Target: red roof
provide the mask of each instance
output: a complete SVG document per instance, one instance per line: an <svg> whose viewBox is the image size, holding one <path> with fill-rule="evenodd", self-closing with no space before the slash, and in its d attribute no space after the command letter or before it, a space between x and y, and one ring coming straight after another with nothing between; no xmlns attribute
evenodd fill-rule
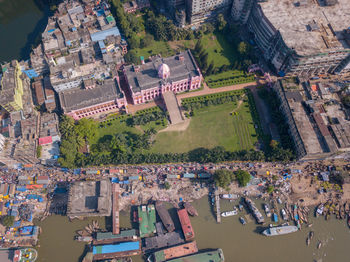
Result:
<svg viewBox="0 0 350 262"><path fill-rule="evenodd" d="M194 231L192 227L191 222L186 209L181 209L177 211L178 213L178 215L182 228L186 241L192 240L194 237Z"/></svg>
<svg viewBox="0 0 350 262"><path fill-rule="evenodd" d="M47 180L50 178L47 176L39 176L38 175L37 180Z"/></svg>
<svg viewBox="0 0 350 262"><path fill-rule="evenodd" d="M39 138L39 145L51 144L52 142L52 137L50 136L45 137Z"/></svg>

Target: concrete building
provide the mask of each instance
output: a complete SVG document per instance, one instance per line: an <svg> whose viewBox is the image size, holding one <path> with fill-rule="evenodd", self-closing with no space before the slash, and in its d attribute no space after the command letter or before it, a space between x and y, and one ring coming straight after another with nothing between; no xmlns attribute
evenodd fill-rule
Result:
<svg viewBox="0 0 350 262"><path fill-rule="evenodd" d="M19 63L15 60L3 66L2 67L2 74L0 74L0 105L9 113L17 111L23 109L23 103L22 99L23 93L23 85L21 76L22 72Z"/></svg>
<svg viewBox="0 0 350 262"><path fill-rule="evenodd" d="M350 150L350 124L349 117L339 99L337 93L333 91L329 91L329 97L325 99L321 95L320 89L316 86L304 83L304 88L288 80L281 80L276 82L273 88L276 92L281 103L280 109L282 111L289 126L289 132L293 140L298 158L303 159L318 159L333 155L340 151L345 151Z"/></svg>
<svg viewBox="0 0 350 262"><path fill-rule="evenodd" d="M111 185L110 181L106 180L100 181L89 181L77 182L73 183L70 187L68 199L67 214L70 217L77 217L100 216L110 216L111 214L112 199L111 196Z"/></svg>
<svg viewBox="0 0 350 262"><path fill-rule="evenodd" d="M109 79L99 84L89 84L88 88L77 88L64 91L59 93L59 97L62 109L63 109L64 113L72 117L77 120L86 117L91 117L97 114L102 113L107 113L111 111L122 110L127 104L125 96L123 92L120 88L118 79Z"/></svg>
<svg viewBox="0 0 350 262"><path fill-rule="evenodd" d="M124 76L129 92L130 93L134 104L139 104L151 101L161 96L164 92L171 91L175 93L197 89L201 87L202 76L200 70L195 61L190 51L188 50L171 57L164 58L158 57L152 58L151 61L139 66L132 65L124 67Z"/></svg>
<svg viewBox="0 0 350 262"><path fill-rule="evenodd" d="M187 17L188 23L193 24L201 23L207 20L211 19L215 17L220 13L224 13L229 10L230 10L232 4L232 0L186 0ZM179 2L177 1L173 1L174 3Z"/></svg>
<svg viewBox="0 0 350 262"><path fill-rule="evenodd" d="M254 41L261 51L262 55L275 69L281 76L287 75L310 76L321 75L329 73L334 74L338 74L345 73L350 71L350 47L346 40L349 36L347 29L349 25L347 24L350 7L348 0L338 0L337 2L304 0L300 1L289 0L285 1L273 0L234 0L232 6L231 15L233 19L241 24L245 24L254 37Z"/></svg>

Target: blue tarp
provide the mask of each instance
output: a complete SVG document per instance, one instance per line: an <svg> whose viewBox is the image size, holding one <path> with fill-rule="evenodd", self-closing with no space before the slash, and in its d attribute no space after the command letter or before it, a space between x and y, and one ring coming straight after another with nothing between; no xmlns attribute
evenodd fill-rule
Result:
<svg viewBox="0 0 350 262"><path fill-rule="evenodd" d="M56 29L51 29L47 31L49 32L48 33L54 32Z"/></svg>
<svg viewBox="0 0 350 262"><path fill-rule="evenodd" d="M93 42L97 42L103 40L105 40L108 36L112 36L112 35L116 36L120 36L120 33L118 27L112 27L112 28L105 30L101 31L91 34L91 38Z"/></svg>
<svg viewBox="0 0 350 262"><path fill-rule="evenodd" d="M79 174L81 174L81 169L74 169L73 173L76 175Z"/></svg>
<svg viewBox="0 0 350 262"><path fill-rule="evenodd" d="M68 168L61 168L61 171L66 172L70 171L69 170Z"/></svg>
<svg viewBox="0 0 350 262"><path fill-rule="evenodd" d="M25 186L17 186L16 190L20 192L24 192L28 190L27 189Z"/></svg>
<svg viewBox="0 0 350 262"><path fill-rule="evenodd" d="M16 227L20 227L21 223L21 221L15 221L13 227L18 228Z"/></svg>
<svg viewBox="0 0 350 262"><path fill-rule="evenodd" d="M119 179L117 177L113 177L112 179L111 177L111 182L114 183L119 183Z"/></svg>
<svg viewBox="0 0 350 262"><path fill-rule="evenodd" d="M134 241L136 242L128 242L120 243L112 245L94 246L93 249L93 254L104 254L121 252L125 252L129 251L138 250L139 248L139 241ZM99 252L98 248L102 250Z"/></svg>
<svg viewBox="0 0 350 262"><path fill-rule="evenodd" d="M33 69L27 69L29 70L25 70L21 71L23 72L31 79L39 76L39 74Z"/></svg>

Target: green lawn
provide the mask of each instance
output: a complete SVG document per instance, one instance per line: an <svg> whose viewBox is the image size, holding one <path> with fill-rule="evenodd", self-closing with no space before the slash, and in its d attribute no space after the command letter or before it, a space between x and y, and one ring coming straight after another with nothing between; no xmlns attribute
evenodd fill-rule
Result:
<svg viewBox="0 0 350 262"><path fill-rule="evenodd" d="M214 60L214 65L215 67L219 67L223 65L229 65L233 63L237 58L237 52L229 42L228 42L223 34L218 32L214 32L213 34L205 35L202 38L201 42L203 46L208 53L208 59L209 63Z"/></svg>
<svg viewBox="0 0 350 262"><path fill-rule="evenodd" d="M251 149L258 140L249 108L249 104L245 100L237 111L238 115L229 115L236 108L236 104L230 103L204 108L196 111L196 115L191 118L190 125L186 131L176 132L161 132L156 137L156 142L150 151L163 153L170 152L185 152L200 147L211 148L217 146L223 146L225 149L230 150Z"/></svg>
<svg viewBox="0 0 350 262"><path fill-rule="evenodd" d="M147 59L151 56L152 56L160 54L164 57L175 55L175 51L171 49L171 48L167 42L161 41L153 41L153 42L150 46L143 48L139 48L133 49L138 57L142 56L145 58L143 59Z"/></svg>

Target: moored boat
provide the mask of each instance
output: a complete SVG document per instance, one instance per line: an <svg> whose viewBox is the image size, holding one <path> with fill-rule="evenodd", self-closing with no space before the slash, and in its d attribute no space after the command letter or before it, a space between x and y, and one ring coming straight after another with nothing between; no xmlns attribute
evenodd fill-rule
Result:
<svg viewBox="0 0 350 262"><path fill-rule="evenodd" d="M278 222L278 215L275 213L273 213L273 220L274 222Z"/></svg>
<svg viewBox="0 0 350 262"><path fill-rule="evenodd" d="M265 213L267 217L271 217L271 212L268 204L265 204L263 205Z"/></svg>
<svg viewBox="0 0 350 262"><path fill-rule="evenodd" d="M348 213L348 217L347 222L349 229L350 227L350 215Z"/></svg>
<svg viewBox="0 0 350 262"><path fill-rule="evenodd" d="M220 194L220 196L219 194L220 198L224 199L233 200L238 199L239 196L235 194Z"/></svg>
<svg viewBox="0 0 350 262"><path fill-rule="evenodd" d="M243 225L246 225L247 222L246 221L243 217L240 217L239 220Z"/></svg>
<svg viewBox="0 0 350 262"><path fill-rule="evenodd" d="M288 220L288 216L286 211L284 211L286 210L282 208L281 211L281 215L283 220L287 221Z"/></svg>
<svg viewBox="0 0 350 262"><path fill-rule="evenodd" d="M222 217L226 217L233 216L238 214L237 210L234 210L230 211L222 212L221 215Z"/></svg>
<svg viewBox="0 0 350 262"><path fill-rule="evenodd" d="M295 226L277 226L279 227L274 227L268 228L261 233L266 236L271 236L282 235L292 233L297 231L299 229Z"/></svg>
<svg viewBox="0 0 350 262"><path fill-rule="evenodd" d="M316 212L316 217L320 215L323 215L324 209L324 205L322 203L317 207Z"/></svg>
<svg viewBox="0 0 350 262"><path fill-rule="evenodd" d="M257 207L256 206L254 202L250 199L246 197L247 198L244 198L245 201L249 208L253 214L257 222L257 223L261 224L264 223L264 218Z"/></svg>
<svg viewBox="0 0 350 262"><path fill-rule="evenodd" d="M192 204L188 202L185 202L183 205L186 210L187 211L189 215L194 216L198 216L198 211L194 208Z"/></svg>

